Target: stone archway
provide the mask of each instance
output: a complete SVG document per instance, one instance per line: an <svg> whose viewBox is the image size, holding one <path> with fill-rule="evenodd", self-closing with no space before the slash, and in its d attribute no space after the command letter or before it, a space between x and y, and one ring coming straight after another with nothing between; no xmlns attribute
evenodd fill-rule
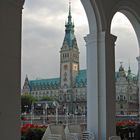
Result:
<svg viewBox="0 0 140 140"><path fill-rule="evenodd" d="M131 22L136 32L138 39L140 38L139 36L140 32L139 20L138 11L137 5L131 2L125 0L120 2L118 1L113 3L116 6L111 8L109 14L107 11L109 7L107 5L105 6L102 5L103 1L99 3L98 2L100 1L88 1L86 4L85 2L81 0L85 8L87 15L89 23L90 32L85 39L86 40L87 52L87 97L88 97L87 101L87 106L88 110L87 119L88 127L89 131L91 131L95 133L97 139L102 140L108 139L109 137L110 136L115 135L115 84L114 86L115 80L115 63L114 50L115 42L117 37L113 35L110 34L111 21L110 20L112 16L112 13L119 11L126 15ZM140 57L138 58L139 62L139 68L140 66ZM104 7L106 10L101 9L99 8ZM88 7L88 2L91 4L90 7L89 5ZM133 10L135 9L136 11Z"/></svg>
<svg viewBox="0 0 140 140"><path fill-rule="evenodd" d="M113 16L118 12L120 12L126 16L129 20L133 27L134 31L135 31L139 46L139 54L140 52L140 17L137 11L139 11L138 8L139 7L132 2L124 1L122 1L120 2L114 7L112 11L110 23L111 23ZM140 79L140 53L138 57L136 57L138 62L138 77L139 75L138 79ZM140 112L140 90L139 91L139 114ZM140 80L138 84L139 85L139 89L140 87ZM111 30L111 24L109 25L110 27Z"/></svg>
<svg viewBox="0 0 140 140"><path fill-rule="evenodd" d="M135 6L132 2L128 2L128 6L124 6L124 3L120 2L114 9L114 12L120 12L126 16L129 20L132 25L134 30L136 34L137 39L139 46L139 56L136 57L136 58L138 62L138 80L140 79L140 15L139 17L136 11L136 9L139 8ZM139 91L139 114L140 112L140 90ZM138 82L139 90L140 88L140 81L138 81Z"/></svg>
<svg viewBox="0 0 140 140"><path fill-rule="evenodd" d="M113 81L114 68L114 48L113 48L116 37L108 33L107 31L103 30L105 25L104 24L104 19L99 10L96 2L92 3L91 1L86 1L81 0L85 8L85 10L87 14L89 25L89 30L90 32L85 38L87 50L87 128L91 133L95 133L96 139L100 140L104 140L109 138L109 136L115 135L115 94L111 94L111 93L115 93L115 88L113 84L112 84L114 80ZM112 65L112 69L108 69L108 68L111 64ZM110 56L107 54L111 54ZM105 47L108 46L108 48Z"/></svg>
<svg viewBox="0 0 140 140"><path fill-rule="evenodd" d="M110 16L110 18L108 24L108 28L110 31L111 27L110 29L111 25L111 22L114 16L117 12L121 12L123 14L128 18L132 25L134 29L137 36L137 38L140 45L140 27L139 29L140 25L140 17L138 12L136 11L139 11L138 7L139 9L138 5L137 5L132 2L131 2L124 0L125 1L118 2L112 10Z"/></svg>
<svg viewBox="0 0 140 140"><path fill-rule="evenodd" d="M113 10L116 4L118 9L126 10L125 7L128 7L128 11L133 10L133 12L129 12L135 15L138 22L139 21L140 13L139 6L140 8L140 0L134 0L132 3L131 0L107 0L81 0L85 8L87 15L89 23L90 32L85 39L86 39L87 50L88 56L88 74L88 98L91 98L88 102L88 130L95 132L97 140L106 140L110 136L115 134L115 98L114 75L114 66L115 62L114 57L114 45L116 37L110 34L110 22L112 18L113 13L115 13ZM20 139L20 93L19 95L20 89L21 49L21 23L22 15L21 17L22 10L23 0L1 0L0 9L0 58L0 62L1 66L0 73L1 80L0 81L1 88L0 109L0 129L2 133L0 133L0 138L3 140L13 139L18 140ZM124 4L118 5L120 1ZM139 31L139 23L137 28ZM123 5L124 9L120 8ZM128 3L131 2L132 4Z"/></svg>

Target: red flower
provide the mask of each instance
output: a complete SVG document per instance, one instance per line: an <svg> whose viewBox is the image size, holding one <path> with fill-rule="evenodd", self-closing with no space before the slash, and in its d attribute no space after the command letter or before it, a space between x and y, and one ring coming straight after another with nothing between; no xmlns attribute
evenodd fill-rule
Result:
<svg viewBox="0 0 140 140"><path fill-rule="evenodd" d="M22 135L27 134L29 129L36 128L44 128L42 129L47 128L47 125L43 125L31 124L28 123L28 124L23 125L21 128L21 133Z"/></svg>
<svg viewBox="0 0 140 140"><path fill-rule="evenodd" d="M118 122L117 121L116 126L120 127L124 127L133 126L136 124L134 121L128 120L124 120L126 121Z"/></svg>

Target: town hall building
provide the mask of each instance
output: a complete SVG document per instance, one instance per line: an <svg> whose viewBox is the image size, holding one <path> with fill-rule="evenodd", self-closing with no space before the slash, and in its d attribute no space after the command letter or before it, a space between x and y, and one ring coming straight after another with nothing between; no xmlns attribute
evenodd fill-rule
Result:
<svg viewBox="0 0 140 140"><path fill-rule="evenodd" d="M29 93L34 96L38 98L38 99L44 97L42 96L47 96L51 97L59 102L63 112L78 113L82 113L82 114L86 112L86 70L79 70L79 50L76 38L74 32L74 24L72 21L71 11L71 7L69 4L69 8L68 21L65 25L65 35L64 40L62 46L60 50L60 77L56 78L47 79L35 80L29 80L27 76L26 77L23 88L22 93Z"/></svg>

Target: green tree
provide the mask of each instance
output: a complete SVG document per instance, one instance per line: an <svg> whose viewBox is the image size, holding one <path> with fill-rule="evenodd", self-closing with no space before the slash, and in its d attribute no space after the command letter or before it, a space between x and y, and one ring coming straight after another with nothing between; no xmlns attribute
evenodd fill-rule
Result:
<svg viewBox="0 0 140 140"><path fill-rule="evenodd" d="M33 96L27 93L26 93L22 95L21 96L21 111L22 113L25 112L29 113L31 110L32 103L35 103L33 102L38 101L36 100L38 99Z"/></svg>
<svg viewBox="0 0 140 140"><path fill-rule="evenodd" d="M44 96L39 100L44 101L52 101L53 99L51 97L47 96Z"/></svg>

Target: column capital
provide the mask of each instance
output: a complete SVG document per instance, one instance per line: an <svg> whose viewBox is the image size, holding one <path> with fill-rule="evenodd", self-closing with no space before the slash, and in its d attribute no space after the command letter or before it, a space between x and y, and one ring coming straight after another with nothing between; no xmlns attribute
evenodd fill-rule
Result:
<svg viewBox="0 0 140 140"><path fill-rule="evenodd" d="M139 56L135 58L137 59L137 60L140 64L140 56Z"/></svg>
<svg viewBox="0 0 140 140"><path fill-rule="evenodd" d="M96 43L97 44L98 43L105 42L105 32L96 32L98 33L90 34L89 34L85 37L84 38L86 42L86 46Z"/></svg>
<svg viewBox="0 0 140 140"><path fill-rule="evenodd" d="M97 42L97 34L96 33L94 34L88 34L88 35L84 37L84 39L86 43L86 44L90 44L96 42Z"/></svg>
<svg viewBox="0 0 140 140"><path fill-rule="evenodd" d="M115 43L117 39L117 36L114 35L109 33L110 34L106 34L106 40L110 40L112 43L112 45L113 43L115 47Z"/></svg>

